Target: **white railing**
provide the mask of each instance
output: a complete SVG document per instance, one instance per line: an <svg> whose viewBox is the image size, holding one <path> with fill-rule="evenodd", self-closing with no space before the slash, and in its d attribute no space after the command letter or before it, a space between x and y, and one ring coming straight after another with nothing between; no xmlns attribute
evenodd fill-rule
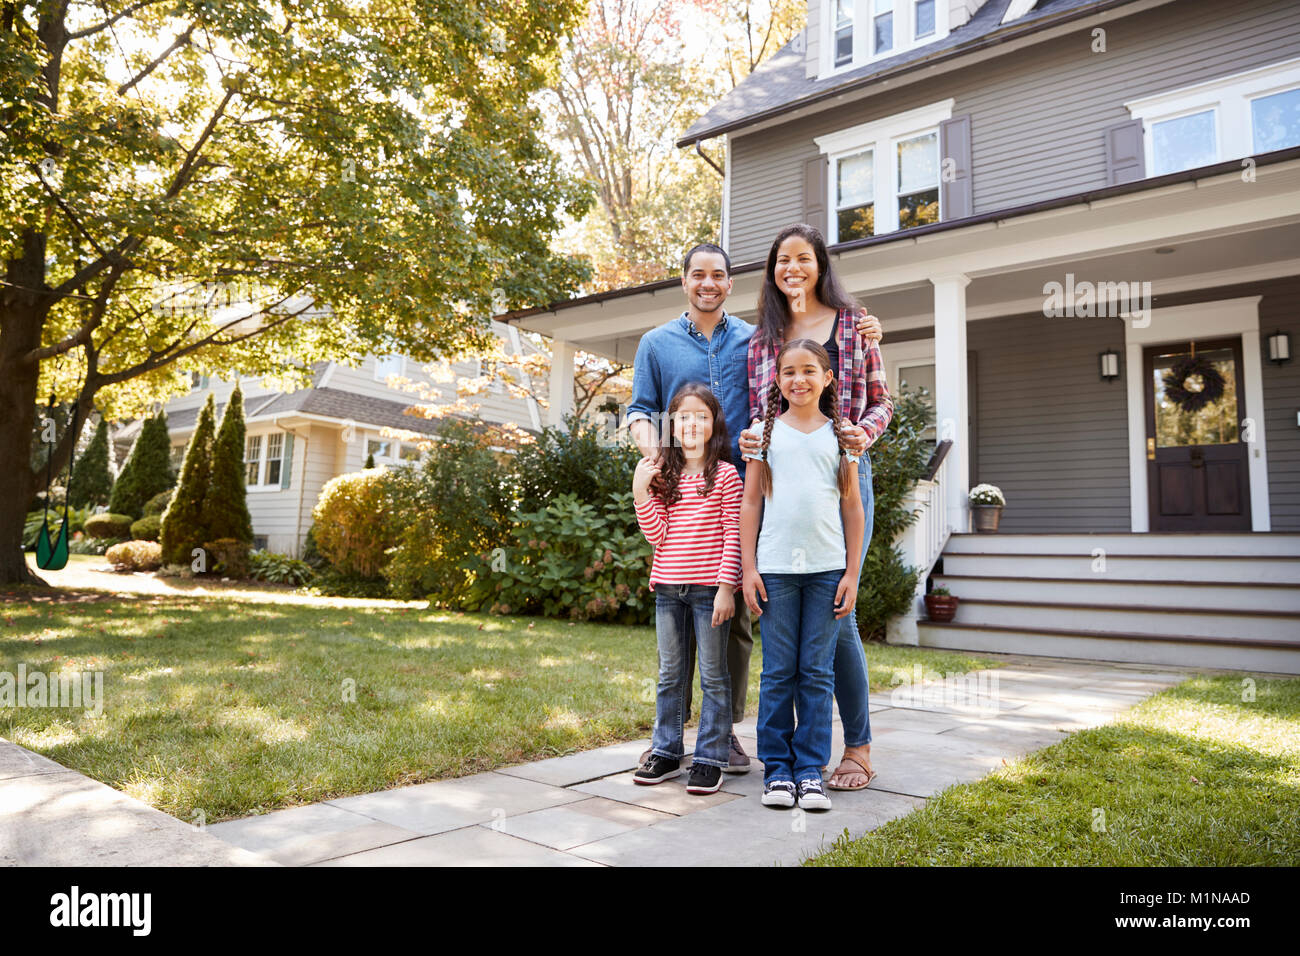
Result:
<svg viewBox="0 0 1300 956"><path fill-rule="evenodd" d="M944 497L944 483L948 474L949 460L944 457L932 479L918 481L904 505L918 514L916 521L901 532L895 542L901 551L904 563L918 568L920 572L909 612L891 620L887 626L886 640L890 643L916 645L919 641L917 623L923 613L926 580L941 554L952 531L948 520Z"/></svg>

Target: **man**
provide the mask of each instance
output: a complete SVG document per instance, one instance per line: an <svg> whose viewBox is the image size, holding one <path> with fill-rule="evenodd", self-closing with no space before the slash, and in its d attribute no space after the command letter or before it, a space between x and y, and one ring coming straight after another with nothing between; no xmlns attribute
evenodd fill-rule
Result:
<svg viewBox="0 0 1300 956"><path fill-rule="evenodd" d="M731 262L726 252L717 245L705 243L694 246L684 258L682 283L688 308L677 318L642 335L634 362L633 396L625 417L642 456L657 459L662 438L667 436L666 409L673 395L686 382L703 382L709 386L721 405L731 444L731 461L744 481L745 467L739 444L741 432L748 426L748 346L755 327L726 312L723 306L732 289ZM745 601L737 601L728 642L728 668L731 675L733 722L744 721L753 641L751 616ZM750 760L732 732L727 772L742 773L750 770ZM867 315L857 325L863 336L879 338L882 331L877 318ZM694 640L689 641L688 672L695 671ZM686 707L689 720L691 686L688 682ZM687 627L693 627L687 615Z"/></svg>

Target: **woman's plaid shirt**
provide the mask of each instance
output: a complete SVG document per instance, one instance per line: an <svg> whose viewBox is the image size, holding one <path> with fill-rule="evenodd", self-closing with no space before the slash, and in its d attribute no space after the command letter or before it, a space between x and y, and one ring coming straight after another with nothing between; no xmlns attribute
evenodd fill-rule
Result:
<svg viewBox="0 0 1300 956"><path fill-rule="evenodd" d="M840 389L840 415L866 430L868 449L885 430L892 418L893 404L888 388L878 345L875 341L867 343L857 331L855 315L848 310L840 310L837 317L838 325L839 367L836 371L836 382ZM765 342L760 332L756 331L750 340L747 361L749 388L750 422L764 418L764 396L776 376L776 359L782 343ZM849 388L842 387L845 382L849 383Z"/></svg>

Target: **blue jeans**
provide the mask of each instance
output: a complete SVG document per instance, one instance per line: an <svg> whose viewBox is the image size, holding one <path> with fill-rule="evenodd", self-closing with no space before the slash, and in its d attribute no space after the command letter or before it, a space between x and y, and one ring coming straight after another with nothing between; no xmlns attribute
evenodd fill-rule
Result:
<svg viewBox="0 0 1300 956"><path fill-rule="evenodd" d="M765 766L765 781L778 780L820 779L821 769L830 759L834 654L838 624L833 615L835 594L843 569L801 574L762 574L767 599L761 605L762 668L757 732L758 756Z"/></svg>
<svg viewBox="0 0 1300 956"><path fill-rule="evenodd" d="M727 664L727 645L731 624L729 620L716 627L711 624L717 586L695 584L677 585L659 583L656 587L656 623L659 663L655 724L652 737L652 753L671 759L680 759L684 753L683 739L685 712L693 675L689 669L688 652L693 640L696 646L701 678L702 702L694 759L697 763L725 767L729 759L729 740L732 724L730 679Z"/></svg>
<svg viewBox="0 0 1300 956"><path fill-rule="evenodd" d="M834 695L839 708L846 746L857 747L871 742L868 700L868 668L858 628L856 606L854 611L839 621L834 658ZM863 454L858 465L860 495L864 508L865 525L862 552L859 559L859 574L871 540L874 514L871 466L869 454Z"/></svg>

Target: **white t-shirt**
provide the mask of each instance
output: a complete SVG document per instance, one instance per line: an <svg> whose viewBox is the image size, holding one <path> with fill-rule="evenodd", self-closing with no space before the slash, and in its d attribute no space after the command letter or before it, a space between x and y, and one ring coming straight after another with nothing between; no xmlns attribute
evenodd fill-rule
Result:
<svg viewBox="0 0 1300 956"><path fill-rule="evenodd" d="M773 425L768 452L768 461L772 474L772 497L765 500L762 521L756 549L756 566L759 573L810 573L846 568L846 551L837 478L840 458L839 444L830 421L811 433L805 433L777 418Z"/></svg>

